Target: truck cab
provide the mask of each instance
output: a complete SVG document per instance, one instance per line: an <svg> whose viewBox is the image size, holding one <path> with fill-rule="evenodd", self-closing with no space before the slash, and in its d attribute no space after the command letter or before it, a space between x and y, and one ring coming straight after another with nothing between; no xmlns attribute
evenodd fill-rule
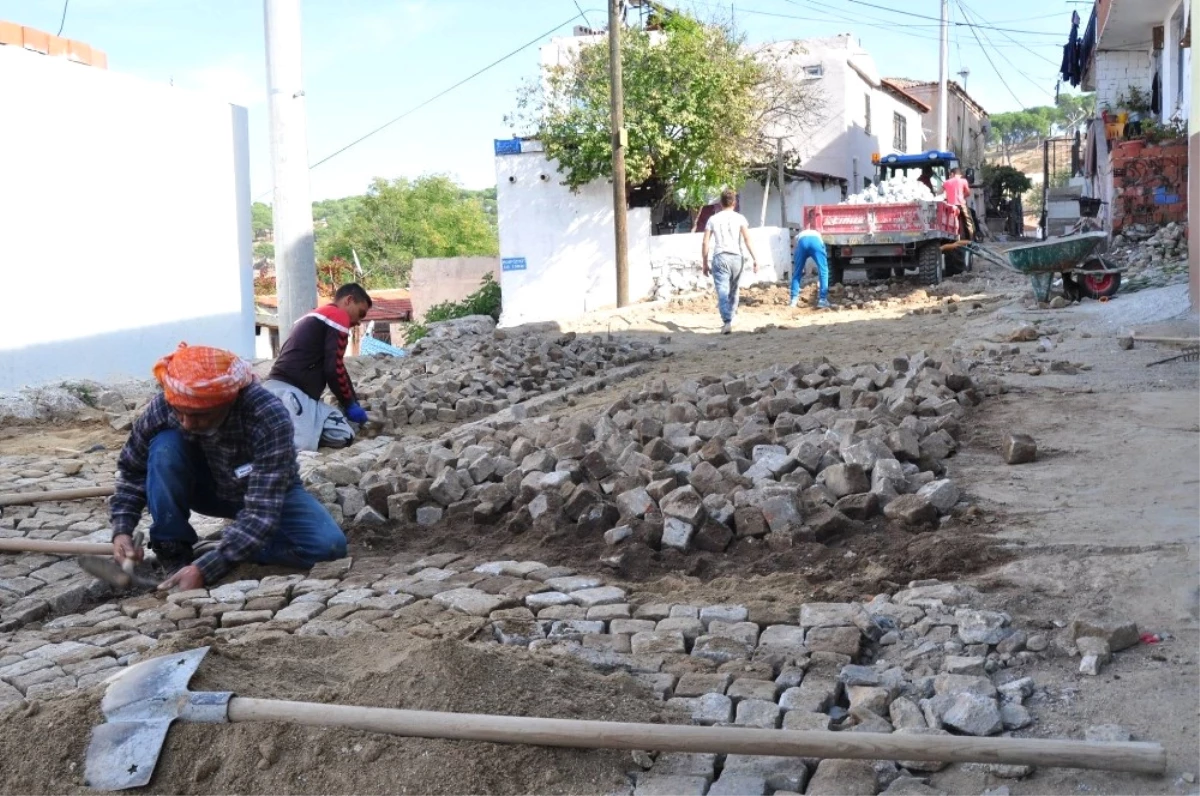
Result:
<svg viewBox="0 0 1200 796"><path fill-rule="evenodd" d="M919 175L928 174L930 188L934 194L941 194L942 185L949 176L949 171L959 165L957 157L953 152L931 150L919 154L892 154L873 157L876 165L875 183L878 184L899 174L915 173Z"/></svg>

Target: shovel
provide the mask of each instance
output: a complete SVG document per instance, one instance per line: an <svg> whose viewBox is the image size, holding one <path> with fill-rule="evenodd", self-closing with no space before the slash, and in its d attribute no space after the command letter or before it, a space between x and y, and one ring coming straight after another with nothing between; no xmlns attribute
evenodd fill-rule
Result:
<svg viewBox="0 0 1200 796"><path fill-rule="evenodd" d="M209 648L201 648L151 659L131 666L110 679L101 707L107 722L94 728L85 761L85 782L91 788L109 791L144 786L150 781L171 723L176 719L207 723L269 721L328 727L339 727L404 736L567 747L832 758L946 761L1070 767L1163 774L1167 758L1160 744L1139 742L1109 743L1037 739L871 734L645 724L418 711L236 697L230 692L190 692L187 685Z"/></svg>

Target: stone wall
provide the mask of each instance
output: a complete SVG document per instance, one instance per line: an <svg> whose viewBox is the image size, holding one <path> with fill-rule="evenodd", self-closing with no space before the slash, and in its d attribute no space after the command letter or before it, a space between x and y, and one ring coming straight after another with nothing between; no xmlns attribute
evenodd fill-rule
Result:
<svg viewBox="0 0 1200 796"><path fill-rule="evenodd" d="M1182 141L1151 145L1139 140L1116 143L1112 153L1114 192L1112 211L1114 232L1119 232L1126 226L1132 224L1160 225L1172 222L1187 223L1187 186L1188 162L1186 141Z"/></svg>

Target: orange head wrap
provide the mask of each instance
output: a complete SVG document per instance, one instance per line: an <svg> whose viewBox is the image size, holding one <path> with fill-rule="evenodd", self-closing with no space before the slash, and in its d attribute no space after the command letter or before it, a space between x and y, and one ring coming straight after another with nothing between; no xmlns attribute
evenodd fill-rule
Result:
<svg viewBox="0 0 1200 796"><path fill-rule="evenodd" d="M162 385L167 402L176 408L200 411L215 409L233 402L242 389L254 381L254 374L249 363L230 352L212 347L193 346L181 343L177 351L164 357L156 363L153 369L154 378Z"/></svg>

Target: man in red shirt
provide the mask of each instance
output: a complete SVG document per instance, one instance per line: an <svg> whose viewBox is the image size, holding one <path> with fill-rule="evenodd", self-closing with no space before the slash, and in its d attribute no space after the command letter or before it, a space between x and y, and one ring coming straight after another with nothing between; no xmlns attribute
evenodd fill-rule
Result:
<svg viewBox="0 0 1200 796"><path fill-rule="evenodd" d="M296 449L314 451L321 445L340 448L348 446L354 438L354 430L347 421L362 425L369 419L358 402L343 360L351 328L363 319L373 303L366 290L356 283L341 286L335 294L333 303L319 308L297 321L273 366L263 386L280 398L294 420ZM320 401L326 385L338 401L342 411Z"/></svg>
<svg viewBox="0 0 1200 796"><path fill-rule="evenodd" d="M956 207L959 213L960 221L960 237L969 240L973 239L973 222L966 201L971 194L969 183L961 174L960 169L956 167L951 169L949 177L943 185L946 203Z"/></svg>

